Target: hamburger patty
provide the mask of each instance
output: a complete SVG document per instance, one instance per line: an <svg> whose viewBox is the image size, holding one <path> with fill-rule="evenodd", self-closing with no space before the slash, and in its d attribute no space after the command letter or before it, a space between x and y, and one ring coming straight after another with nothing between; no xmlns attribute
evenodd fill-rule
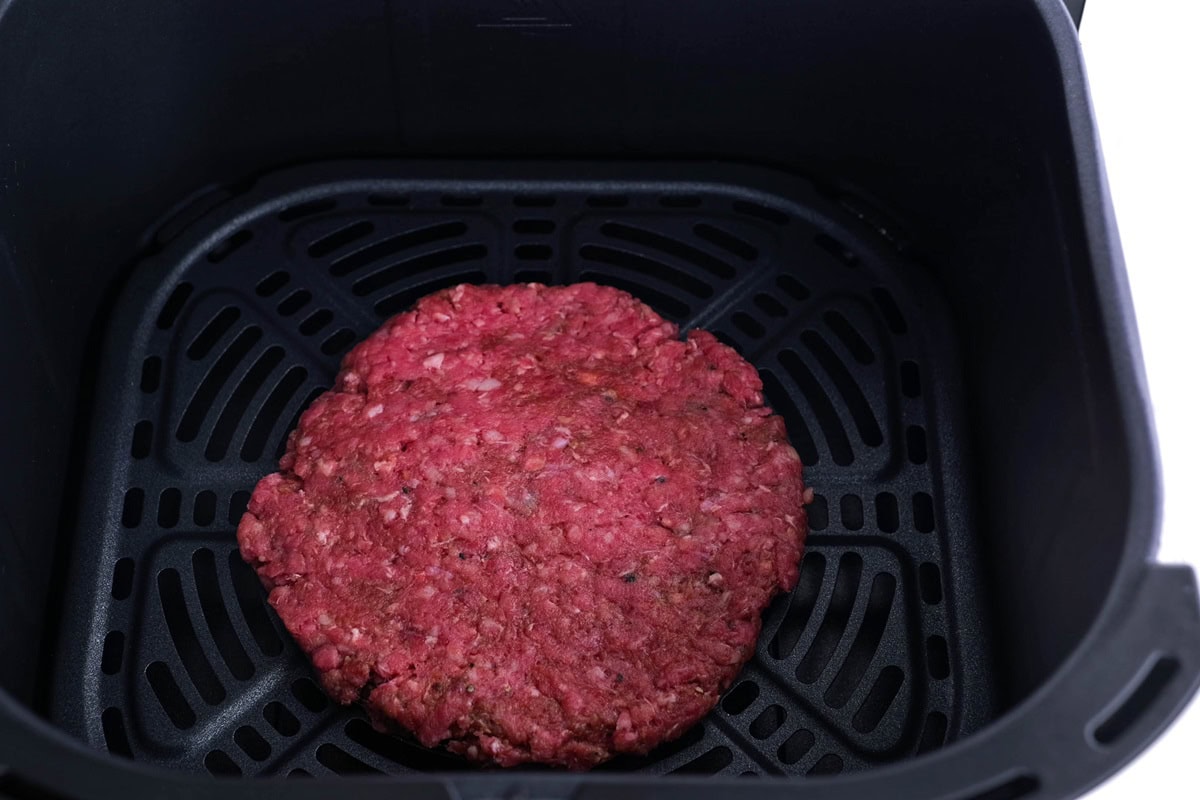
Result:
<svg viewBox="0 0 1200 800"><path fill-rule="evenodd" d="M427 746L442 744L474 761L510 766L533 761L584 769L622 752L641 753L685 731L709 711L754 651L763 609L775 593L794 587L806 527L801 466L780 418L765 408L756 369L706 331L694 331L682 342L677 327L625 292L592 284L551 287L531 284L502 287L463 285L431 295L392 319L346 356L334 388L314 401L292 434L278 472L261 479L237 531L241 551L270 590L270 602L314 664L328 693L340 703L362 701L379 727L403 726Z"/></svg>

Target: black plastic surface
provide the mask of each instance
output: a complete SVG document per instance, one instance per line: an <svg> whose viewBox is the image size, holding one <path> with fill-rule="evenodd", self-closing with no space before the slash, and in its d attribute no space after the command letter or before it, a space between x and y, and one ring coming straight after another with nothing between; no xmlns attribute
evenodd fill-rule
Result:
<svg viewBox="0 0 1200 800"><path fill-rule="evenodd" d="M0 677L0 761L19 768L0 777L0 796L239 798L395 797L470 800L503 797L634 798L638 797L959 800L1073 797L1124 765L1156 737L1195 691L1200 670L1200 621L1191 571L1154 565L1159 482L1135 326L1074 27L1062 0L840 0L836 3L642 0L522 0L506 9L489 0L389 3L206 2L13 0L0 3L0 375ZM974 522L981 570L943 574L954 598L986 586L988 655L975 666L997 687L996 719L945 749L834 778L660 777L644 773L460 772L363 779L213 782L206 773L171 769L169 757L130 761L93 748L45 721L52 681L59 713L91 743L103 741L102 719L81 712L111 680L93 670L72 687L57 663L101 663L109 610L71 607L64 589L95 570L79 554L94 530L78 524L79 497L88 497L95 531L108 530L120 514L113 474L93 474L82 453L88 441L105 453L123 452L138 418L96 415L95 377L131 367L127 352L97 363L110 305L132 262L181 229L201 209L241 191L244 178L288 165L347 157L723 161L772 165L847 190L860 217L921 257L947 300L954 331L936 342L960 350L966 424L953 426L972 458L948 464L959 448L938 448L943 479L975 485ZM523 166L491 177L510 185L546 173ZM158 260L149 279L167 291L169 261ZM142 541L109 536L91 548L104 560L110 544ZM194 727L181 745L203 739Z"/></svg>
<svg viewBox="0 0 1200 800"><path fill-rule="evenodd" d="M732 776L679 776L670 781L642 774L493 771L400 775L389 780L351 779L330 775L308 780L227 781L215 784L208 776L161 769L108 756L43 723L0 693L0 751L21 767L18 772L0 773L0 798L10 791L16 798L117 798L149 796L196 800L218 797L230 800L314 800L351 793L355 798L423 800L496 800L500 798L570 798L574 800L635 800L668 797L708 800L753 796L757 800L862 800L865 796L916 800L1013 800L1075 797L1124 765L1174 717L1194 693L1200 678L1200 617L1195 576L1190 568L1146 566L1120 596L1127 602L1088 637L1066 669L1056 674L1038 695L967 739L922 758L908 759L850 776L799 781L766 777L748 782ZM1114 738L1099 733L1117 717L1123 720ZM1164 679L1154 677L1163 663L1171 664L1174 673Z"/></svg>
<svg viewBox="0 0 1200 800"><path fill-rule="evenodd" d="M1077 28L1081 23L1082 17L1086 0L1063 0Z"/></svg>
<svg viewBox="0 0 1200 800"><path fill-rule="evenodd" d="M885 238L804 182L762 170L670 166L600 167L380 163L327 165L276 175L186 228L134 273L109 328L88 473L65 608L92 613L67 620L53 712L57 724L112 752L157 764L223 774L403 772L465 768L458 758L372 731L359 712L331 706L312 682L306 661L266 605L257 578L238 556L233 531L256 479L271 470L300 411L329 384L341 357L354 342L431 290L464 281L599 281L630 290L675 322L711 329L760 367L770 405L783 414L817 496L799 587L768 610L757 656L703 725L647 758L621 758L603 770L689 774L837 774L932 750L981 726L992 710L970 515L957 408L958 369L940 301L920 268L899 255ZM89 642L82 659L66 643Z"/></svg>
<svg viewBox="0 0 1200 800"><path fill-rule="evenodd" d="M84 0L9 0L0 7L0 374L11 376L0 401L0 644L12 656L0 660L0 687L42 712L61 597L56 590L76 517L78 486L89 482L80 455L92 414L97 348L115 291L165 215L213 200L251 176L292 164L344 157L638 160L712 159L772 165L848 191L868 220L883 209L892 239L918 249L946 298L964 368L959 392L967 411L983 578L991 608L992 671L1002 711L1026 699L1063 665L1148 548L1154 526L1141 522L1156 487L1137 357L1073 26L1060 0L910 0L904 3L699 0L684 13L676 0L559 0L506 11L491 0L441 0L435 3L297 3L292 0L97 3Z"/></svg>

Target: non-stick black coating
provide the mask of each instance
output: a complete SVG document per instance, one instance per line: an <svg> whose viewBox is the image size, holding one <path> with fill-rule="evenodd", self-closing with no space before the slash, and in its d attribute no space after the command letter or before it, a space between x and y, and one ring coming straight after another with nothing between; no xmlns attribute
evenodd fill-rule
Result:
<svg viewBox="0 0 1200 800"><path fill-rule="evenodd" d="M380 163L373 172L362 165L274 177L183 231L161 254L138 267L108 331L108 369L93 392L109 436L93 445L89 473L111 490L88 495L72 557L77 563L64 608L94 612L69 622L69 639L99 643L83 655L64 649L57 665L55 721L110 751L167 766L225 774L395 772L465 768L460 759L373 731L358 711L332 707L314 684L305 659L265 604L264 592L237 552L233 533L256 479L272 469L299 414L330 383L342 355L363 336L428 292L462 282L602 282L630 291L682 326L709 328L759 367L769 403L784 417L816 494L799 587L768 610L757 656L704 724L647 757L617 759L604 770L691 774L835 775L938 748L985 722L991 709L968 486L943 477L943 465L962 463L959 373L939 299L919 266L902 257L884 237L802 181L756 170L724 170L720 183L653 177L653 170L604 169L602 184L563 167L541 182L404 178L405 167ZM480 166L447 166L447 174L497 174Z"/></svg>

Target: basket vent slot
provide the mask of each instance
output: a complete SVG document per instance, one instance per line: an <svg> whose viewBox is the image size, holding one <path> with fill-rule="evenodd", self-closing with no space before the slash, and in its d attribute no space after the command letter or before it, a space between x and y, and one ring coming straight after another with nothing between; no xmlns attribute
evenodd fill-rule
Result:
<svg viewBox="0 0 1200 800"><path fill-rule="evenodd" d="M221 750L212 750L205 756L204 763L207 770L212 774L218 776L238 776L242 775L242 770L237 764L228 754Z"/></svg>
<svg viewBox="0 0 1200 800"><path fill-rule="evenodd" d="M163 710L176 728L185 729L192 727L196 721L195 714L167 665L159 660L148 665L145 674L148 682Z"/></svg>
<svg viewBox="0 0 1200 800"><path fill-rule="evenodd" d="M133 753L126 729L124 719L120 709L115 707L109 707L103 712L101 720L103 733L107 749L110 753L127 758L133 758Z"/></svg>
<svg viewBox="0 0 1200 800"><path fill-rule="evenodd" d="M282 702L272 701L263 708L263 719L281 735L289 737L298 734L301 728L300 722L296 717Z"/></svg>
<svg viewBox="0 0 1200 800"><path fill-rule="evenodd" d="M351 755L341 748L331 743L324 743L317 748L316 757L321 764L339 775L345 775L379 773L380 771Z"/></svg>
<svg viewBox="0 0 1200 800"><path fill-rule="evenodd" d="M114 599L119 600L127 599L132 592L135 562L132 558L124 557L117 561L114 567L111 587L111 594Z"/></svg>
<svg viewBox="0 0 1200 800"><path fill-rule="evenodd" d="M168 631L184 669L201 698L212 706L226 699L226 693L213 668L198 637L186 604L182 583L178 572L172 568L161 570L158 577L159 594Z"/></svg>
<svg viewBox="0 0 1200 800"><path fill-rule="evenodd" d="M780 746L778 752L779 760L786 765L792 765L798 763L815 746L815 737L811 732L805 729L800 729L789 736Z"/></svg>
<svg viewBox="0 0 1200 800"><path fill-rule="evenodd" d="M269 744L255 728L244 724L234 732L234 741L245 754L256 761L264 761L271 755L271 749Z"/></svg>
<svg viewBox="0 0 1200 800"><path fill-rule="evenodd" d="M862 557L855 553L847 553L841 558L835 579L830 604L815 638L796 670L796 676L802 683L809 684L815 683L827 667L845 633L858 591L863 569Z"/></svg>
<svg viewBox="0 0 1200 800"><path fill-rule="evenodd" d="M234 588L238 606L245 622L262 654L269 657L278 655L283 650L283 644L276 631L266 606L265 593L257 577L250 566L244 562L237 550L230 552L228 559L231 578Z"/></svg>
<svg viewBox="0 0 1200 800"><path fill-rule="evenodd" d="M733 753L728 747L719 746L710 750L672 771L673 774L701 774L710 775L715 774L723 770L733 762Z"/></svg>
<svg viewBox="0 0 1200 800"><path fill-rule="evenodd" d="M750 734L758 739L768 739L785 724L787 717L785 709L777 704L772 704L761 711L750 724L749 729Z"/></svg>
<svg viewBox="0 0 1200 800"><path fill-rule="evenodd" d="M721 706L724 711L732 715L737 715L742 713L753 704L760 694L760 687L753 681L743 681L727 693L722 701Z"/></svg>
<svg viewBox="0 0 1200 800"><path fill-rule="evenodd" d="M362 220L347 225L311 243L306 251L311 258L322 258L370 235L375 231L375 226L371 221Z"/></svg>
<svg viewBox="0 0 1200 800"><path fill-rule="evenodd" d="M339 258L330 264L330 273L336 277L343 277L371 264L406 251L444 240L454 239L467 233L469 229L467 224L461 221L439 223L406 231L402 233L389 236Z"/></svg>
<svg viewBox="0 0 1200 800"><path fill-rule="evenodd" d="M797 587L788 599L787 609L778 629L769 644L768 651L775 659L786 659L791 655L812 616L825 580L826 560L822 554L810 551L804 557Z"/></svg>
<svg viewBox="0 0 1200 800"><path fill-rule="evenodd" d="M242 645L233 626L223 598L222 587L217 572L215 553L205 547L195 551L192 559L193 571L202 611L210 633L225 664L236 679L247 680L254 675L254 666Z"/></svg>

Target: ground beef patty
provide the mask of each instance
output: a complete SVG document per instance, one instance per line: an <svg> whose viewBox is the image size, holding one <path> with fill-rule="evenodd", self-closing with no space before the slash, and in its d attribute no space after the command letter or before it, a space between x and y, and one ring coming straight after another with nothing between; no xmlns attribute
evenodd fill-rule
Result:
<svg viewBox="0 0 1200 800"><path fill-rule="evenodd" d="M783 421L765 408L756 369L707 332L694 331L682 342L677 328L627 293L590 283L567 286L456 287L424 298L412 311L393 318L346 357L334 389L319 397L303 415L277 472L259 482L237 532L242 552L270 589L270 601L319 672L325 688L340 703L362 700L379 726L402 725L430 747L441 743L473 760L507 766L536 761L586 769L620 752L640 753L684 731L708 712L754 650L762 610L774 593L794 586L806 527L799 455L787 442Z"/></svg>

